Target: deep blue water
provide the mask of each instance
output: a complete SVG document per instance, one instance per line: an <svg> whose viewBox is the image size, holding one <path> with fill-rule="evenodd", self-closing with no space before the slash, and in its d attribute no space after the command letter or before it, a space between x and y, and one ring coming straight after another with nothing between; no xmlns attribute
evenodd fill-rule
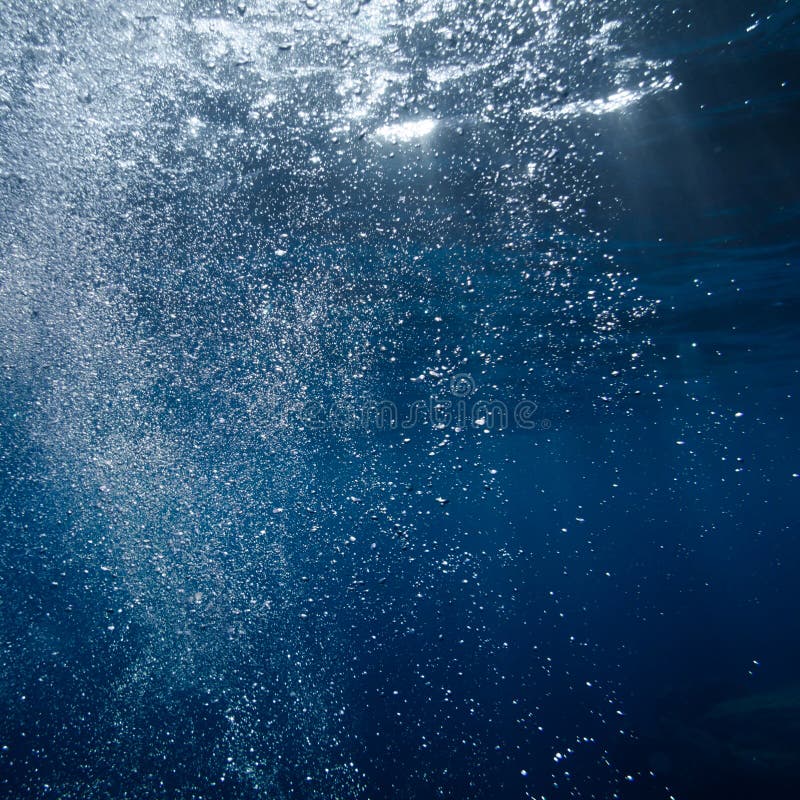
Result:
<svg viewBox="0 0 800 800"><path fill-rule="evenodd" d="M800 780L800 565L798 420L800 212L800 5L792 0L642 2L385 0L137 3L8 2L0 7L0 672L0 796L12 798L359 799L491 798L685 800L795 798Z"/></svg>

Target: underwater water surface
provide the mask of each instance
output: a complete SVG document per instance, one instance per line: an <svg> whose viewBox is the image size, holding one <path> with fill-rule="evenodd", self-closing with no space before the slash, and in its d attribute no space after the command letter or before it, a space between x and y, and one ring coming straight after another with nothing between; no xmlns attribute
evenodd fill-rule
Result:
<svg viewBox="0 0 800 800"><path fill-rule="evenodd" d="M0 11L0 796L9 798L242 800L633 799L795 798L800 780L800 570L798 377L800 366L800 3L790 0L248 0L2 1Z"/></svg>

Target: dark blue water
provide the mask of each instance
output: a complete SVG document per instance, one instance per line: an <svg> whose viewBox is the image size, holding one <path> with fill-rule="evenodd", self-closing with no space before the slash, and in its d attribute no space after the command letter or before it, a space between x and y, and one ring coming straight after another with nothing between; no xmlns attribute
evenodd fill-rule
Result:
<svg viewBox="0 0 800 800"><path fill-rule="evenodd" d="M363 799L488 798L686 800L795 798L800 780L800 566L798 421L800 213L800 6L795 2L460 2L400 0L148 3L8 2L0 8L0 576L0 796L12 798Z"/></svg>

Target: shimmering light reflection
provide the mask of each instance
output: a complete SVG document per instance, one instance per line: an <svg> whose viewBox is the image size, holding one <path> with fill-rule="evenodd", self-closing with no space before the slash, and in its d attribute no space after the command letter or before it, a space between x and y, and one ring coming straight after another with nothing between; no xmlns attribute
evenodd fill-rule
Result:
<svg viewBox="0 0 800 800"><path fill-rule="evenodd" d="M553 107L535 107L528 109L526 113L532 116L547 118L571 117L585 115L593 115L597 116L622 111L650 95L661 92L679 88L671 75L666 75L663 79L653 80L650 84L636 90L626 89L621 89L604 98L576 101Z"/></svg>
<svg viewBox="0 0 800 800"><path fill-rule="evenodd" d="M424 137L434 131L438 124L436 120L432 119L424 119L389 125L385 125L378 128L375 133L382 138L390 139L400 141L410 141Z"/></svg>

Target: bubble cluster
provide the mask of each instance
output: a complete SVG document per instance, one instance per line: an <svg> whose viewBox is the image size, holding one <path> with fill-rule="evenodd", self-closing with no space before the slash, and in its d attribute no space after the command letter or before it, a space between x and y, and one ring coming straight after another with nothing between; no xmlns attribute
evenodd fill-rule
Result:
<svg viewBox="0 0 800 800"><path fill-rule="evenodd" d="M509 520L504 482L512 466L499 450L514 434L435 428L382 433L345 425L315 430L292 413L310 401L355 406L364 399L533 399L549 425L571 411L613 403L630 388L623 379L603 386L603 375L635 372L655 305L616 264L596 212L610 202L592 180L597 150L590 119L674 88L668 62L639 55L626 44L642 13L617 2L340 1L164 2L6 3L0 23L0 175L4 224L0 233L0 361L4 377L2 461L9 476L0 562L13 579L1 607L9 620L0 657L5 779L20 798L377 797L379 781L401 772L435 796L486 796L488 776L502 770L510 783L550 796L568 762L614 786L626 779L608 759L602 736L620 726L614 685L588 686L598 647L552 592L534 588L526 552L501 535ZM582 731L548 730L566 671L571 695L587 710ZM531 620L522 636L503 622L512 611ZM517 699L505 700L510 676L519 681Z"/></svg>

